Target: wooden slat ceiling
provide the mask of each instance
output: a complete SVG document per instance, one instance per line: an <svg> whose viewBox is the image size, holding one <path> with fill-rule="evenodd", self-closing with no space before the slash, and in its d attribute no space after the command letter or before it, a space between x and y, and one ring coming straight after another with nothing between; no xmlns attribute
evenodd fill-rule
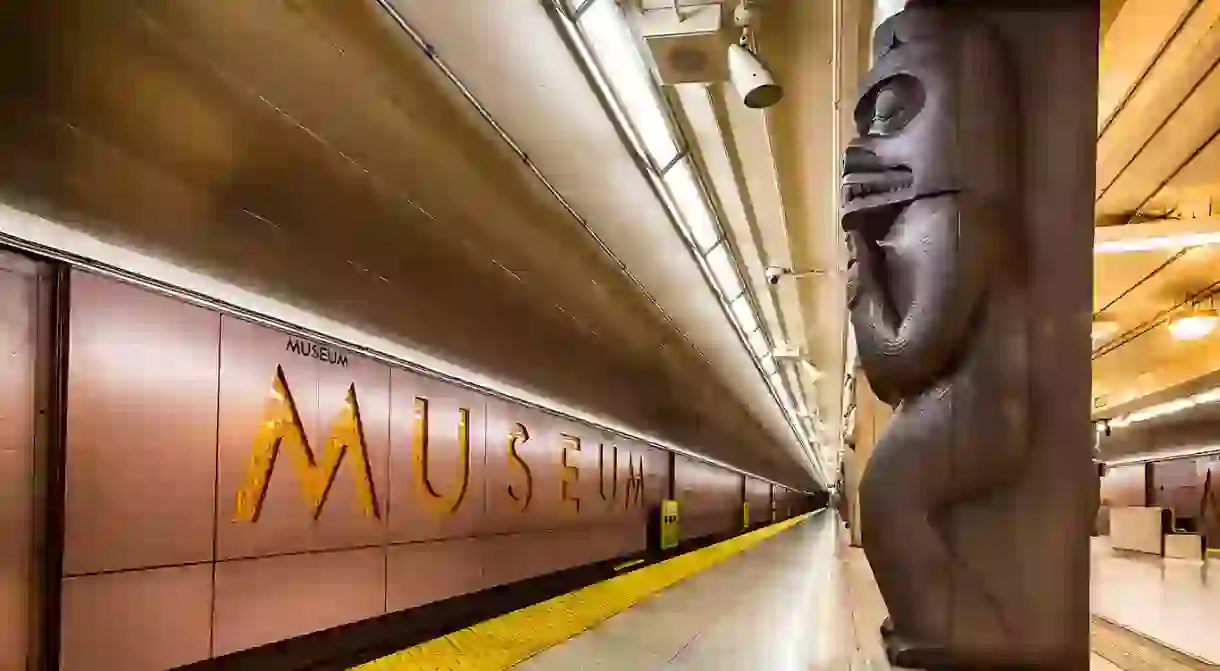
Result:
<svg viewBox="0 0 1220 671"><path fill-rule="evenodd" d="M1220 152L1220 0L1127 0L1117 8L1105 7L1115 16L1103 40L1098 155L1097 224L1105 227L1150 219L1208 217L1220 212ZM1174 341L1163 324L1168 311L1190 296L1212 291L1220 277L1220 248L1209 248L1099 255L1095 257L1095 317L1116 322L1119 328L1107 342L1095 342L1094 369L1095 411L1124 403L1220 368L1220 333L1195 342Z"/></svg>

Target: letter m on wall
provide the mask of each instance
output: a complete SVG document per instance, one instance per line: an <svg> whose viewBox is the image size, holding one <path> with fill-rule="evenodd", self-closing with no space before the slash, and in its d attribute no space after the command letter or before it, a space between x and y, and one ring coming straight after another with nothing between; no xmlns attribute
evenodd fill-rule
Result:
<svg viewBox="0 0 1220 671"><path fill-rule="evenodd" d="M281 452L287 451L297 476L309 510L316 520L320 515L345 457L351 463L347 470L354 475L360 507L365 516L380 517L379 509L354 384L349 387L344 404L320 452L312 450L282 368L278 366L265 405L264 415L255 439L247 476L237 495L234 522L256 522L261 514L270 481Z"/></svg>

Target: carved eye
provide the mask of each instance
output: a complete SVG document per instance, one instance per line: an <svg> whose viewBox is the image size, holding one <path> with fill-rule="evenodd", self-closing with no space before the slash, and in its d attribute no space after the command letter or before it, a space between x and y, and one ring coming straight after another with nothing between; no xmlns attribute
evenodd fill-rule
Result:
<svg viewBox="0 0 1220 671"><path fill-rule="evenodd" d="M902 104L897 94L891 89L884 89L878 94L874 104L874 110L872 127L884 127L898 116L901 112Z"/></svg>
<svg viewBox="0 0 1220 671"><path fill-rule="evenodd" d="M899 74L881 81L862 97L855 114L859 134L871 136L887 136L899 133L906 128L922 109L925 98L923 87L917 78L904 74Z"/></svg>

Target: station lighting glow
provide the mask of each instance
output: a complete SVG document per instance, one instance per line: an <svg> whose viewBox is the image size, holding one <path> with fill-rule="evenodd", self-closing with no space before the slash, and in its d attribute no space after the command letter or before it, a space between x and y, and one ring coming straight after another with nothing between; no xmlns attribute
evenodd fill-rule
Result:
<svg viewBox="0 0 1220 671"><path fill-rule="evenodd" d="M1095 345L1108 339L1116 333L1120 325L1117 322L1105 320L1097 320L1092 323L1091 332L1091 339Z"/></svg>
<svg viewBox="0 0 1220 671"><path fill-rule="evenodd" d="M700 186L693 167L689 158L685 158L672 165L665 173L663 179L669 188L687 232L696 245L700 252L706 252L720 240L720 235L706 198Z"/></svg>
<svg viewBox="0 0 1220 671"><path fill-rule="evenodd" d="M706 258L717 287L726 299L731 299L743 294L743 287L731 260L727 246L724 242L720 242L708 253Z"/></svg>
<svg viewBox="0 0 1220 671"><path fill-rule="evenodd" d="M1120 428L1156 418L1178 413L1197 406L1220 402L1220 387L1190 395L1186 397L1154 405L1119 417L1109 421L1108 425L1112 428Z"/></svg>
<svg viewBox="0 0 1220 671"><path fill-rule="evenodd" d="M579 19L579 29L597 59L597 64L614 89L614 96L623 108L632 127L636 132L655 168L667 165L678 155L678 145L669 125L659 93L652 83L648 68L636 45L635 38L615 2L591 2Z"/></svg>
<svg viewBox="0 0 1220 671"><path fill-rule="evenodd" d="M1220 232L1157 236L1136 239L1105 241L1097 242L1094 247L1095 253L1103 254L1108 253L1118 253L1141 252L1161 250L1175 250L1187 247L1220 244Z"/></svg>
<svg viewBox="0 0 1220 671"><path fill-rule="evenodd" d="M1194 309L1175 317L1168 323L1168 328L1172 336L1178 340L1198 340L1210 334L1220 323L1220 317L1214 309Z"/></svg>
<svg viewBox="0 0 1220 671"><path fill-rule="evenodd" d="M743 341L765 375L772 392L819 479L826 482L821 459L814 448L817 441L795 416L791 396L770 355L770 339L760 320L736 259L691 157L684 152L680 133L676 129L666 102L643 57L629 23L618 3L611 0L588 0L578 5L579 11L560 0L552 0L561 6L563 28L574 38L578 55L589 64L593 81L601 90L635 150L644 155L651 178L659 187L662 198L720 296Z"/></svg>

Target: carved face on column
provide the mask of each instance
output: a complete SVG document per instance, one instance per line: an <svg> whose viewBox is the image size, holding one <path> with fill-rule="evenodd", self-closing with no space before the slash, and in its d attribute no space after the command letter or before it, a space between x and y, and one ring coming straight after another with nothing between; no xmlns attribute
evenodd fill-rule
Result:
<svg viewBox="0 0 1220 671"><path fill-rule="evenodd" d="M1016 113L1000 43L983 27L944 11L909 6L879 26L874 39L874 67L867 73L854 114L857 136L848 146L843 162L842 201L842 225L845 231L859 231L869 240L882 239L903 208L916 200L950 194L1000 204L1012 190L1013 178L1008 144L1014 134L1010 124Z"/></svg>

